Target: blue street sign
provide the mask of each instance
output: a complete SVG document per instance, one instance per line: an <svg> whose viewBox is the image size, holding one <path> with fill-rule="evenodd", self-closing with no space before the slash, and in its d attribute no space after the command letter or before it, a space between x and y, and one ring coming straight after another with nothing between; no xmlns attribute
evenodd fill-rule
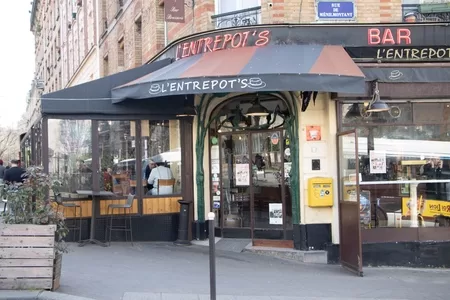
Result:
<svg viewBox="0 0 450 300"><path fill-rule="evenodd" d="M355 9L354 2L344 1L336 1L332 2L326 1L319 1L317 5L317 13L319 19L333 19L346 20L350 20L355 18Z"/></svg>

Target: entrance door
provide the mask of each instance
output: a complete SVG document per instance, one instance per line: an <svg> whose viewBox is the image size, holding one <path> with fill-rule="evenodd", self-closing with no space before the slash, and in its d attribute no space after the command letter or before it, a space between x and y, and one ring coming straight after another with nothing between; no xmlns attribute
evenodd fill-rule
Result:
<svg viewBox="0 0 450 300"><path fill-rule="evenodd" d="M253 234L252 236L254 245L273 245L274 243L266 240L281 240L286 239L285 229L286 227L286 207L283 195L285 194L284 173L284 156L282 131L265 131L259 132L251 133L251 156L253 160L252 173L251 199L252 207L252 216L253 220L252 225Z"/></svg>
<svg viewBox="0 0 450 300"><path fill-rule="evenodd" d="M285 141L282 130L271 130L263 131L239 133L225 133L220 135L220 179L217 185L216 189L220 189L220 221L218 225L225 232L236 232L235 237L244 237L246 231L254 242L258 240L283 240L287 239L286 231L291 229L291 206L288 186L289 178L284 169L289 167L290 151L284 151ZM223 236L231 236L231 233Z"/></svg>
<svg viewBox="0 0 450 300"><path fill-rule="evenodd" d="M360 276L363 276L362 263L362 250L360 224L360 209L359 174L358 139L356 131L349 131L338 134L339 160L339 180L340 184L339 191L339 220L340 242L340 260L343 267L355 273Z"/></svg>

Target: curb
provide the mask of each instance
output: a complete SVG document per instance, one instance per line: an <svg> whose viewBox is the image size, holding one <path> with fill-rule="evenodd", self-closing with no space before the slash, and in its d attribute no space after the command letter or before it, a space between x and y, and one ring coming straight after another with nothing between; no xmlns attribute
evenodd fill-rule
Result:
<svg viewBox="0 0 450 300"><path fill-rule="evenodd" d="M43 291L15 291L7 290L5 291L1 291L0 296L0 300L95 300L95 299L76 296L55 292Z"/></svg>

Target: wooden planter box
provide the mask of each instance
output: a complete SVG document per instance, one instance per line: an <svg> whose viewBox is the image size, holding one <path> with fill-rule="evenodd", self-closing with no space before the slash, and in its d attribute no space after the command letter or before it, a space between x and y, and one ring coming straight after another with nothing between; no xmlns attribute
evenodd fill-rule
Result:
<svg viewBox="0 0 450 300"><path fill-rule="evenodd" d="M55 249L54 251L56 225L38 225L0 224L0 289L57 289L59 286L59 281L61 266L61 257L55 257ZM53 280L56 274L58 279Z"/></svg>

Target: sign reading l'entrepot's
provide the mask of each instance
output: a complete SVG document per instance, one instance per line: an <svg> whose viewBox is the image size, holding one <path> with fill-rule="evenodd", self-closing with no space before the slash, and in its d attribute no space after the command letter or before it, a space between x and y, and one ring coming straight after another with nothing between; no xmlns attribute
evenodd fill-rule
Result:
<svg viewBox="0 0 450 300"><path fill-rule="evenodd" d="M427 37L427 26L421 26L363 26L337 26L333 27L323 26L301 26L283 27L273 26L238 28L204 34L182 41L174 47L174 55L177 60L199 54L218 51L226 49L232 49L248 47L263 47L267 45L309 45L313 44L324 45L342 45L355 61L450 61L450 48L445 28L439 28L439 35ZM436 32L437 28L432 28L433 30L430 34Z"/></svg>
<svg viewBox="0 0 450 300"><path fill-rule="evenodd" d="M238 31L234 33L216 34L218 35L202 37L191 41L179 43L176 52L176 59L185 58L194 55L209 52L213 52L230 48L241 48L251 46L266 46L270 41L271 32L268 30L261 30L254 29L250 30Z"/></svg>

